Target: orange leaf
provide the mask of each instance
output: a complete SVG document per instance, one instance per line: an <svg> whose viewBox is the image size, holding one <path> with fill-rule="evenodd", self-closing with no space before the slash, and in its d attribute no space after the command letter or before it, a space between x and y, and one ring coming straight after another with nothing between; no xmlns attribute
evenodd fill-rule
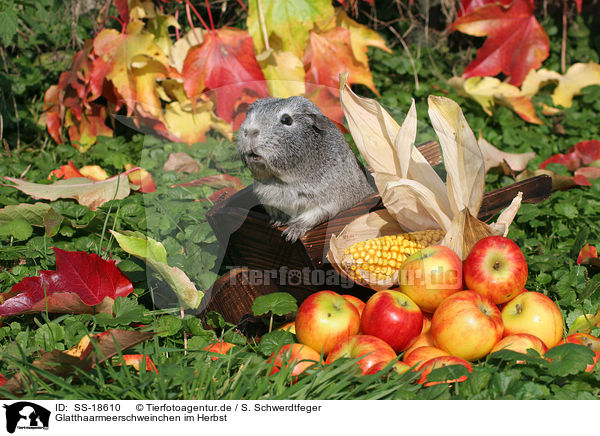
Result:
<svg viewBox="0 0 600 436"><path fill-rule="evenodd" d="M321 32L312 30L309 34L309 44L306 49L303 61L306 71L306 80L307 86L311 84L324 85L330 88L339 89L339 74L349 72L349 83L358 83L369 87L375 94L379 95L374 85L370 69L356 59L352 50L350 31L345 28L338 27Z"/></svg>
<svg viewBox="0 0 600 436"><path fill-rule="evenodd" d="M52 176L54 176L58 179L66 179L76 177L84 177L77 169L74 165L72 161L68 161L68 165L63 165L58 169L51 171L48 177L48 180L52 180Z"/></svg>
<svg viewBox="0 0 600 436"><path fill-rule="evenodd" d="M152 176L149 172L142 168L140 168L135 170L128 173L129 180L133 185L140 186L140 192L145 193L150 193L156 190L154 181ZM130 163L125 165L125 169L128 171L137 167Z"/></svg>
<svg viewBox="0 0 600 436"><path fill-rule="evenodd" d="M549 39L544 29L534 17L534 0L514 0L507 8L500 3L485 4L470 11L457 19L452 25L452 29L474 36L488 36L487 40L478 51L476 59L468 65L463 74L465 78L477 76L494 76L502 72L509 77L509 83L520 86L528 72L532 69L537 69L548 56L549 52Z"/></svg>
<svg viewBox="0 0 600 436"><path fill-rule="evenodd" d="M158 373L157 369L151 358L147 355L141 354L128 354L123 356L123 360L127 366L132 366L138 371L140 370L140 366L145 359L146 365L146 371Z"/></svg>

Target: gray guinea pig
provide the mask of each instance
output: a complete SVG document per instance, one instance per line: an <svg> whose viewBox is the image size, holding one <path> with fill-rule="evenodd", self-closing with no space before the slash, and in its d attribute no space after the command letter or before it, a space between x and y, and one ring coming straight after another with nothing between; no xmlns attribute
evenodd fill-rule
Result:
<svg viewBox="0 0 600 436"><path fill-rule="evenodd" d="M285 99L277 98L266 98L258 100L249 107L245 120L238 131L237 148L241 158L253 174L255 181L253 188L261 204L265 206L274 226L288 225L283 234L288 241L294 242L313 227L355 204L375 191L367 179L366 172L353 153L340 130L307 98L297 96Z"/></svg>

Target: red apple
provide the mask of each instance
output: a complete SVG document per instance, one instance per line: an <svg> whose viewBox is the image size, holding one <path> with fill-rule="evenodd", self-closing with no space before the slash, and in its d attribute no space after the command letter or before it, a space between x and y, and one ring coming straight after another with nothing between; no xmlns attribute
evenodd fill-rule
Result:
<svg viewBox="0 0 600 436"><path fill-rule="evenodd" d="M268 363L272 363L272 367L269 375L279 372L282 367L288 367L294 365L291 374L293 376L297 376L316 363L320 362L321 358L320 354L308 346L303 344L295 343L293 344L286 344L277 352L273 353L268 359Z"/></svg>
<svg viewBox="0 0 600 436"><path fill-rule="evenodd" d="M461 291L446 298L438 307L432 318L431 334L437 347L442 349L453 355L469 361L480 359L489 353L492 348L502 337L503 331L502 318L499 309L487 298L473 291Z"/></svg>
<svg viewBox="0 0 600 436"><path fill-rule="evenodd" d="M298 310L295 323L296 333L299 342L307 345L326 356L338 341L358 333L360 326L360 316L355 306L336 292L325 290L310 295L300 306Z"/></svg>
<svg viewBox="0 0 600 436"><path fill-rule="evenodd" d="M600 339L592 335L584 333L575 333L570 335L566 338L559 342L559 345L566 343L572 343L586 346L592 350L595 354L593 363L589 364L586 368L585 372L591 372L594 368L600 358Z"/></svg>
<svg viewBox="0 0 600 436"><path fill-rule="evenodd" d="M211 352L225 355L231 348L235 346L235 344L229 343L221 340L210 344L206 347L204 349L205 351L209 351ZM218 358L218 356L214 356L211 359L215 362Z"/></svg>
<svg viewBox="0 0 600 436"><path fill-rule="evenodd" d="M365 302L364 302L360 299L352 295L345 294L341 296L344 297L344 298L355 306L359 313L359 315L362 315L362 312L365 306Z"/></svg>
<svg viewBox="0 0 600 436"><path fill-rule="evenodd" d="M520 294L506 304L502 311L502 319L504 326L504 336L520 333L528 333L537 337L543 341L547 348L551 348L557 344L563 337L563 319L560 311L557 305L547 296L538 292L530 291Z"/></svg>
<svg viewBox="0 0 600 436"><path fill-rule="evenodd" d="M392 360L396 358L396 354L392 348L385 342L377 337L362 334L352 336L341 340L330 352L326 360L326 364L330 364L337 359L345 357L350 358L357 358L364 356L357 362L363 374L366 374L372 366L380 362L388 363Z"/></svg>
<svg viewBox="0 0 600 436"><path fill-rule="evenodd" d="M434 369L454 365L461 365L467 368L468 372L472 374L472 365L465 360L455 356L441 356L429 360L421 364L417 369L417 371L422 371L418 383L423 384L427 387L443 383L464 382L468 377L464 374L457 379L451 379L443 381L435 381L427 382L427 377Z"/></svg>
<svg viewBox="0 0 600 436"><path fill-rule="evenodd" d="M488 236L478 241L472 248L464 262L464 279L466 288L474 291L489 298L495 304L502 304L514 298L524 287L527 281L528 269L524 255L518 245L508 238L501 236Z"/></svg>
<svg viewBox="0 0 600 436"><path fill-rule="evenodd" d="M430 346L425 346L412 349L404 354L403 358L403 362L404 362L411 367L437 357L445 356L449 356L450 354L443 350L436 347Z"/></svg>
<svg viewBox="0 0 600 436"><path fill-rule="evenodd" d="M392 368L397 374L401 375L410 370L410 366L403 362L398 361L393 364ZM374 374L380 371L386 367L390 363L382 361L373 365L369 368L365 374L366 375L370 374Z"/></svg>
<svg viewBox="0 0 600 436"><path fill-rule="evenodd" d="M542 357L548 349L543 342L537 337L533 335L525 333L520 333L506 336L495 345L490 352L491 353L504 349L526 354L528 349L532 349L539 353ZM522 363L525 361L517 360L517 363Z"/></svg>
<svg viewBox="0 0 600 436"><path fill-rule="evenodd" d="M425 248L408 257L399 270L400 290L411 298L424 312L433 313L438 306L445 298L454 293L462 290L462 261L454 251L447 247L438 245Z"/></svg>
<svg viewBox="0 0 600 436"><path fill-rule="evenodd" d="M375 336L383 340L387 343L397 352L404 350L421 332L423 323L421 310L410 298L401 292L390 290L386 290L377 292L369 298L362 313L360 330L363 334Z"/></svg>

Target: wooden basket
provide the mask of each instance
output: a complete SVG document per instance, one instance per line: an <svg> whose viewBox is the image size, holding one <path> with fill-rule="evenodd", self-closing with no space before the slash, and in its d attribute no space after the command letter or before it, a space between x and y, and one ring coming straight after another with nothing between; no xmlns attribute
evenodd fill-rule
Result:
<svg viewBox="0 0 600 436"><path fill-rule="evenodd" d="M295 243L288 242L281 236L285 227L273 228L269 223L269 217L249 186L214 205L206 216L224 252L222 265L234 271L225 275L224 279L217 282L205 297L209 309L217 309L228 321L238 323L241 312L249 309L253 298L266 293L285 290L301 301L312 293L322 289L331 289L344 294L351 294L365 300L373 291L358 285L346 286L338 279L335 284L313 285L304 281L297 283L282 279L281 275L263 286L246 275L246 283L240 282L240 271L275 271L288 274L292 271L300 271L306 274L322 271L321 277L330 277L337 274L326 258L332 233L336 234L357 217L384 207L378 194L371 195L347 210L342 211L330 220L315 227ZM538 203L551 194L551 178L547 176L537 176L485 194L478 217L484 221L490 219L508 205L519 191L523 192L523 202ZM420 151L433 167L442 161L439 145L434 140L418 147Z"/></svg>

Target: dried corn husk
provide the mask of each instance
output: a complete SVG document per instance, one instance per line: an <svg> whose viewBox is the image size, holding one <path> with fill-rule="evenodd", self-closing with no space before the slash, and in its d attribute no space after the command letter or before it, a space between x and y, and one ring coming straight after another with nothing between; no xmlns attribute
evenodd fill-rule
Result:
<svg viewBox="0 0 600 436"><path fill-rule="evenodd" d="M386 210L374 212L358 218L352 222L338 235L332 236L327 257L341 275L348 276L340 265L344 250L353 243L370 238L398 233L438 228L445 232L445 236L440 243L454 250L461 258L465 258L473 245L481 238L494 234L506 235L508 228L520 206L522 194L517 195L495 223L489 225L477 219L485 188L485 164L480 147L458 104L448 98L436 96L429 96L429 115L441 147L447 176L445 184L415 146L417 126L417 116L414 100L401 127L376 100L359 97L353 93L346 83L347 74L340 77L340 98L350 131L359 151L373 171L374 179ZM388 280L360 283L375 289L384 289L398 285L397 277Z"/></svg>

